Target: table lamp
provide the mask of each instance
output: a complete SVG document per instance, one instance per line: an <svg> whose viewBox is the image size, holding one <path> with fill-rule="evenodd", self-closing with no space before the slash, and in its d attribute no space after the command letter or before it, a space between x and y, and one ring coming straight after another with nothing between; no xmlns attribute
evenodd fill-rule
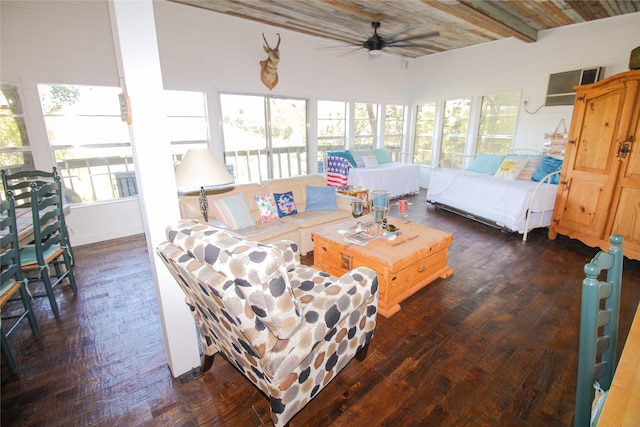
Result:
<svg viewBox="0 0 640 427"><path fill-rule="evenodd" d="M176 170L176 183L181 194L191 193L199 191L200 193L199 200L200 208L206 222L208 222L208 202L204 187L211 188L217 188L230 185L234 183L234 179L227 170L225 166L221 164L209 149L192 149L187 151L177 169Z"/></svg>

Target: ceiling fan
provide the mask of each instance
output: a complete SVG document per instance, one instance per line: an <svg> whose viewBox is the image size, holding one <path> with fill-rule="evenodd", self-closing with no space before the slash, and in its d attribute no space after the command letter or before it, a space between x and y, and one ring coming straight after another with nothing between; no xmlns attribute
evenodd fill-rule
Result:
<svg viewBox="0 0 640 427"><path fill-rule="evenodd" d="M439 36L440 35L438 31L434 31L426 33L399 38L394 38L407 31L405 30L389 37L383 37L378 34L378 29L381 25L379 21L374 21L370 24L374 30L374 34L365 41L348 47L358 47L358 51L363 48L367 49L369 51L369 55L374 56L381 55L382 49L390 47L421 48L431 48L431 45L416 43L411 42L415 40ZM344 46L334 47L337 48L344 48Z"/></svg>

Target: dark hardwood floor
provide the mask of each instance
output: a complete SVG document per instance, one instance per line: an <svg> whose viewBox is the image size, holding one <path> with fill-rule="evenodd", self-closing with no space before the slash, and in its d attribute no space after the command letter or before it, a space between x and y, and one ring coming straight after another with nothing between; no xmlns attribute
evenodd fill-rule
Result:
<svg viewBox="0 0 640 427"><path fill-rule="evenodd" d="M427 205L423 193L411 198L410 219L455 234L448 261L455 273L446 280L438 280L403 302L401 311L389 319L380 317L366 360L352 362L291 421L291 426L568 426L572 424L576 376L581 283L584 266L598 250L562 236L549 241L545 230L534 230L525 245L520 238ZM34 303L43 338L35 342L25 321L9 339L19 366L19 373L12 376L2 360L1 426L250 426L271 425L267 399L222 357L216 357L212 370L202 377L185 382L171 377L167 363L144 236L133 237L75 248L78 295L74 298L68 286L56 291L62 315L54 319L47 302L41 298ZM640 297L640 262L625 259L618 347L621 351Z"/></svg>

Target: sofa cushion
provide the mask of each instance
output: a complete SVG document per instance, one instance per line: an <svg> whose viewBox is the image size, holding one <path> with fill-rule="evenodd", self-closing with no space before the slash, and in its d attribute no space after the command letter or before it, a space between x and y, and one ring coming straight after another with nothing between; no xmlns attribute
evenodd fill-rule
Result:
<svg viewBox="0 0 640 427"><path fill-rule="evenodd" d="M295 202L293 193L292 191L288 191L284 193L275 193L273 194L276 205L278 216L282 218L282 217L290 215L294 215L298 213Z"/></svg>
<svg viewBox="0 0 640 427"><path fill-rule="evenodd" d="M254 198L258 207L260 216L261 223L266 223L270 221L274 220L278 218L278 213L275 201L272 194L268 194L263 196L254 196Z"/></svg>
<svg viewBox="0 0 640 427"><path fill-rule="evenodd" d="M307 228L316 227L352 217L350 211L338 210L324 210L320 211L309 211L301 212L296 215L282 218L278 221L290 224L294 224L298 228Z"/></svg>
<svg viewBox="0 0 640 427"><path fill-rule="evenodd" d="M337 210L336 192L335 187L325 186L323 187L306 185L306 206L305 211L333 210Z"/></svg>
<svg viewBox="0 0 640 427"><path fill-rule="evenodd" d="M469 171L487 174L494 175L502 163L505 157L500 155L478 153L473 163L466 169Z"/></svg>
<svg viewBox="0 0 640 427"><path fill-rule="evenodd" d="M381 164L390 163L393 161L390 153L388 149L386 148L375 148L371 150L374 155L376 156L378 164Z"/></svg>
<svg viewBox="0 0 640 427"><path fill-rule="evenodd" d="M236 194L231 196L219 199L208 199L209 208L214 214L216 218L226 224L231 230L238 230L255 225L247 204L242 194Z"/></svg>

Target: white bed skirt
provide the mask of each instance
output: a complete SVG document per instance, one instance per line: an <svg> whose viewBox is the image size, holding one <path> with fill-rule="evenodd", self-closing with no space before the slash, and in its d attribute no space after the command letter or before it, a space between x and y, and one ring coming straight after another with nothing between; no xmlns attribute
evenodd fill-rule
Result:
<svg viewBox="0 0 640 427"><path fill-rule="evenodd" d="M419 193L420 166L418 164L410 163L393 162L383 164L373 168L353 168L349 169L348 184L364 186L370 191L381 190L390 191L390 198L397 198L406 195Z"/></svg>

